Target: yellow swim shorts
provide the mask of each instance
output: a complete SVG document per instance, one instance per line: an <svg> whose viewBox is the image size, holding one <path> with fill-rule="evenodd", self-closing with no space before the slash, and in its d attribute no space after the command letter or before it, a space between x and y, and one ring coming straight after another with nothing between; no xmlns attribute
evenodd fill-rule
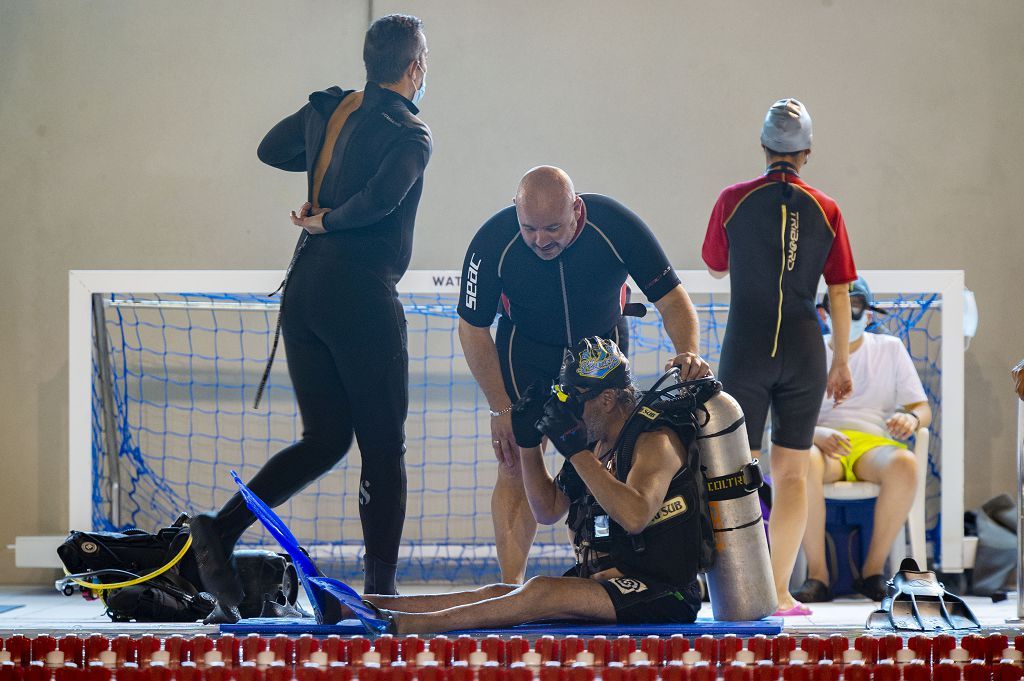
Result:
<svg viewBox="0 0 1024 681"><path fill-rule="evenodd" d="M907 450L906 444L887 438L854 430L839 430L850 439L851 449L849 454L840 458L840 462L843 467L845 481L852 482L859 481L853 471L854 463L865 453L874 448L884 446L893 446Z"/></svg>

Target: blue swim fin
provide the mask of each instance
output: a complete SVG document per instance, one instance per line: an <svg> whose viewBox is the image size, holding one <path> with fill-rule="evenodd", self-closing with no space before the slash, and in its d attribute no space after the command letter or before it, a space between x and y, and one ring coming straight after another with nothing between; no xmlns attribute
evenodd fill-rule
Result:
<svg viewBox="0 0 1024 681"><path fill-rule="evenodd" d="M334 615L334 610L340 613L339 604L351 610L370 634L375 636L388 631L392 622L381 617L381 613L366 603L354 589L340 581L326 577L321 573L280 517L243 483L236 471L232 470L231 475L238 487L248 507L280 545L291 557L297 569L298 575L313 608L318 624L332 624L338 621L340 614Z"/></svg>

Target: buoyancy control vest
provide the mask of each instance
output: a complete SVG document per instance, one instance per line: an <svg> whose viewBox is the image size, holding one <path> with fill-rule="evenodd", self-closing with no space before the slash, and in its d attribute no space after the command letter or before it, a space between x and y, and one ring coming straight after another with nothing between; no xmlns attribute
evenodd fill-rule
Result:
<svg viewBox="0 0 1024 681"><path fill-rule="evenodd" d="M585 577L614 566L625 574L645 576L675 584L687 584L714 565L715 543L705 481L696 442L704 402L721 391L721 384L711 378L681 384L678 380L678 370L666 374L643 396L627 420L614 446L610 450L605 464L618 481L625 482L632 467L637 440L644 433L666 428L677 434L685 448L684 462L672 479L661 506L642 533L631 535L608 515L587 488L570 462L566 462L558 476L558 485L571 501L567 524L572 533L577 556L576 575ZM670 377L677 379L671 386L658 390L662 383Z"/></svg>

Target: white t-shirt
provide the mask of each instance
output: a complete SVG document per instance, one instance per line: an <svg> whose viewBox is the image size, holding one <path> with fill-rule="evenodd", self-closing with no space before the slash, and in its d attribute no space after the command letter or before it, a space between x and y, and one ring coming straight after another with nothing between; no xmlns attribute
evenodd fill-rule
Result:
<svg viewBox="0 0 1024 681"><path fill-rule="evenodd" d="M824 397L818 420L818 425L836 429L849 429L891 438L884 424L901 406L928 401L912 359L901 341L893 336L870 333L864 333L862 343L856 351L851 353L849 362L853 385L852 395L837 407L833 407L833 400ZM833 350L829 347L830 336L824 336L828 366L832 365Z"/></svg>

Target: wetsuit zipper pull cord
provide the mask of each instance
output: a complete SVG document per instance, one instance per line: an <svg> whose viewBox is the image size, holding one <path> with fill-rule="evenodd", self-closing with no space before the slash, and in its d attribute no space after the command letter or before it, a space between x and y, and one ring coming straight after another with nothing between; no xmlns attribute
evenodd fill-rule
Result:
<svg viewBox="0 0 1024 681"><path fill-rule="evenodd" d="M270 352L254 398L253 408L258 409L269 378L279 344L281 332L284 300L284 293L289 278L298 258L309 241L309 233L304 232L302 240L296 249L287 268L284 276L278 288L267 296L272 297L280 291L281 299L277 315L274 336Z"/></svg>
<svg viewBox="0 0 1024 681"><path fill-rule="evenodd" d="M571 326L569 312L567 291L566 288L563 261L560 257L559 259L559 273L562 293L567 336L567 348L572 348L574 344L572 340Z"/></svg>

